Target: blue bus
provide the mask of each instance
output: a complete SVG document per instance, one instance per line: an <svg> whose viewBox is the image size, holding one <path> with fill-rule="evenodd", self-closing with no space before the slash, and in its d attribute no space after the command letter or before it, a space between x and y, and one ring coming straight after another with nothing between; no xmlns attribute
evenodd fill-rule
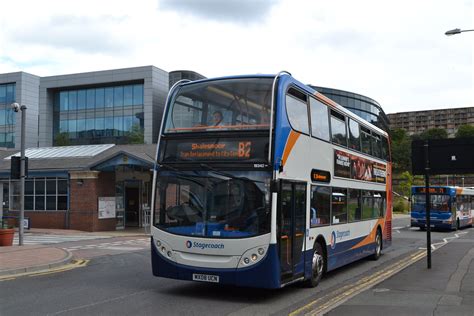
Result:
<svg viewBox="0 0 474 316"><path fill-rule="evenodd" d="M456 230L463 227L472 226L474 213L474 189L470 188L455 187L449 186L434 186L429 188L430 192L430 227L438 229ZM422 230L426 229L426 188L419 186L412 186L412 193L411 227L418 227Z"/></svg>
<svg viewBox="0 0 474 316"><path fill-rule="evenodd" d="M170 90L165 107L158 140L152 199L151 253L153 274L159 277L263 288L278 288L300 281L315 287L325 272L365 257L379 258L383 249L390 245L392 213L391 167L388 134L295 79L287 71L275 75L253 75L178 82Z"/></svg>

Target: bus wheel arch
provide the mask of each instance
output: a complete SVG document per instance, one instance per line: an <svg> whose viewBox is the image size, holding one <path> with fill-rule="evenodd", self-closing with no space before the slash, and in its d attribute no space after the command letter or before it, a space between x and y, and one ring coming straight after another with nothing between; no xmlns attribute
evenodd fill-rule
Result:
<svg viewBox="0 0 474 316"><path fill-rule="evenodd" d="M316 287L319 283L322 277L327 271L327 248L326 243L324 238L321 235L316 238L316 240L313 245L313 249L311 261L311 265L312 269L310 278L305 281L305 285L308 287Z"/></svg>

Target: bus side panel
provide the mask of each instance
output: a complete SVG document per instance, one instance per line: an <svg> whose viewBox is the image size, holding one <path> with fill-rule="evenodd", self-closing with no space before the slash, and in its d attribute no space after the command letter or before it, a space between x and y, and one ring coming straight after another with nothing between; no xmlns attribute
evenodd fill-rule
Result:
<svg viewBox="0 0 474 316"><path fill-rule="evenodd" d="M280 288L280 268L277 248L275 244L270 245L265 258L256 264L247 268L235 269L223 269L203 268L179 265L162 257L158 252L152 238L151 244L152 266L154 276L193 281L193 274L206 274L219 276L219 284L226 284L247 287L270 288Z"/></svg>
<svg viewBox="0 0 474 316"><path fill-rule="evenodd" d="M328 263L328 270L332 270L365 257L370 255L374 253L376 244L372 243L354 248L358 244L368 236L364 236L358 238L338 243L331 247L331 244L327 245Z"/></svg>
<svg viewBox="0 0 474 316"><path fill-rule="evenodd" d="M336 254L328 258L328 271L335 269L374 254L375 250L375 244L373 243L367 245Z"/></svg>

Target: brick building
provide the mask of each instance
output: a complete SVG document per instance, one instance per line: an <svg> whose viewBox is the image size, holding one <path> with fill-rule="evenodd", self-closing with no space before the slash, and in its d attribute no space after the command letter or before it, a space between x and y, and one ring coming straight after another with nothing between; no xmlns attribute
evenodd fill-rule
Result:
<svg viewBox="0 0 474 316"><path fill-rule="evenodd" d="M90 231L111 230L142 226L143 210L148 208L150 201L153 163L156 145L120 145L107 144L99 145L72 146L28 149L25 155L30 158L28 163L29 171L25 184L25 217L29 218L33 227L71 229ZM9 178L10 174L10 156L20 154L12 150L0 152L0 183L3 187L3 192L11 196L4 200L3 209L11 216L18 215L20 192L20 182Z"/></svg>
<svg viewBox="0 0 474 316"><path fill-rule="evenodd" d="M428 129L435 128L447 129L448 137L454 137L460 125L474 125L474 107L468 107L466 108L457 108L436 110L418 111L393 113L387 115L390 122L390 129L404 128L410 134L408 135L418 134Z"/></svg>

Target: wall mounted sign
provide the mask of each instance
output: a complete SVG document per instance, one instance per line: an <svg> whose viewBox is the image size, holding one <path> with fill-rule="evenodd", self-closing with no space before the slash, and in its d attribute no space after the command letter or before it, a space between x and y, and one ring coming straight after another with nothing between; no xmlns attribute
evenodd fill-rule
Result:
<svg viewBox="0 0 474 316"><path fill-rule="evenodd" d="M98 200L98 218L100 219L115 218L116 216L116 206L115 197L99 197Z"/></svg>

